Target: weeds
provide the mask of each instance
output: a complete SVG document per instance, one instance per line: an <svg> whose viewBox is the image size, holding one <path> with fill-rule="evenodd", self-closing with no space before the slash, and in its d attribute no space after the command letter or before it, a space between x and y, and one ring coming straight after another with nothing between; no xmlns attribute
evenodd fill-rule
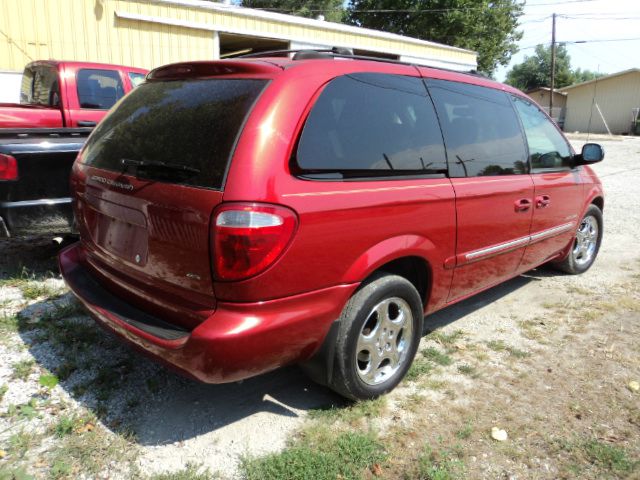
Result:
<svg viewBox="0 0 640 480"><path fill-rule="evenodd" d="M528 357L530 353L516 348L507 344L502 340L492 340L487 342L487 346L492 350L498 352L508 352L510 356L520 359Z"/></svg>
<svg viewBox="0 0 640 480"><path fill-rule="evenodd" d="M186 468L182 470L174 472L158 474L148 477L148 480L212 480L220 477L211 473L208 469L204 469L193 464L187 464Z"/></svg>
<svg viewBox="0 0 640 480"><path fill-rule="evenodd" d="M624 473L629 473L635 470L640 465L640 461L631 461L626 450L617 446L606 444L595 439L592 439L581 444L580 447L590 463L597 465L601 468L615 472Z"/></svg>
<svg viewBox="0 0 640 480"><path fill-rule="evenodd" d="M458 372L462 374L470 377L475 379L479 377L479 373L475 367L471 365L467 364L462 364L457 367Z"/></svg>
<svg viewBox="0 0 640 480"><path fill-rule="evenodd" d="M342 407L336 407L332 405L326 408L314 409L309 411L309 418L314 419L332 422L340 421L351 424L364 418L371 418L380 417L383 413L387 405L385 397L380 397L376 399L361 401Z"/></svg>
<svg viewBox="0 0 640 480"><path fill-rule="evenodd" d="M18 458L23 458L30 448L32 448L37 443L37 438L35 434L23 431L21 431L10 436L8 442L9 448L9 452L14 456Z"/></svg>
<svg viewBox="0 0 640 480"><path fill-rule="evenodd" d="M31 399L28 403L17 405L8 405L6 416L10 418L17 416L22 419L31 420L38 416L37 403L35 399Z"/></svg>
<svg viewBox="0 0 640 480"><path fill-rule="evenodd" d="M446 450L434 451L427 445L422 454L418 459L417 472L416 478L428 480L452 480L461 477L464 471L464 464L450 452Z"/></svg>
<svg viewBox="0 0 640 480"><path fill-rule="evenodd" d="M439 350L433 347L428 347L421 352L424 357L432 362L442 366L450 366L453 362L452 358L448 355L439 351Z"/></svg>
<svg viewBox="0 0 640 480"><path fill-rule="evenodd" d="M430 373L433 369L433 364L427 360L423 358L415 358L405 377L405 381L414 381L421 377L426 375Z"/></svg>
<svg viewBox="0 0 640 480"><path fill-rule="evenodd" d="M68 428L68 423L60 430L64 434L62 440L52 454L51 464L59 466L60 471L80 471L94 477L101 472L112 462L129 464L131 466L137 455L137 450L126 436L112 434L100 428L84 429L77 430L77 434L64 433Z"/></svg>
<svg viewBox="0 0 640 480"><path fill-rule="evenodd" d="M435 330L427 335L427 339L428 338L440 344L446 348L450 349L454 347L455 343L463 337L465 333L461 330L457 330L449 334L444 333L440 330Z"/></svg>
<svg viewBox="0 0 640 480"><path fill-rule="evenodd" d="M461 440L467 439L472 435L473 431L473 427L471 423L472 422L467 422L464 427L460 429L455 433L456 437L457 438Z"/></svg>
<svg viewBox="0 0 640 480"><path fill-rule="evenodd" d="M301 440L279 453L272 454L261 458L243 458L241 466L244 476L247 480L274 480L278 479L299 480L313 478L317 480L332 480L339 478L346 480L354 480L362 477L366 468L380 468L379 464L387 458L383 447L371 433L366 434L351 432L335 434L326 429L322 429L310 435L303 436Z"/></svg>
<svg viewBox="0 0 640 480"><path fill-rule="evenodd" d="M13 373L12 374L12 378L21 380L26 381L30 374L32 373L35 363L33 359L23 360L12 364Z"/></svg>
<svg viewBox="0 0 640 480"><path fill-rule="evenodd" d="M39 384L43 387L50 389L54 388L59 382L59 380L55 375L49 374L44 374L39 377Z"/></svg>

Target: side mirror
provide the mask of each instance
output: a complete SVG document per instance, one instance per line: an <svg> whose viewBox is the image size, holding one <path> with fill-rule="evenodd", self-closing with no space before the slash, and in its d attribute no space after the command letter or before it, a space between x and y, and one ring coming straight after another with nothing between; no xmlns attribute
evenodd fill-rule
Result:
<svg viewBox="0 0 640 480"><path fill-rule="evenodd" d="M605 153L603 148L601 145L593 143L586 143L582 148L581 154L575 155L575 165L586 165L596 163L601 161L604 159Z"/></svg>

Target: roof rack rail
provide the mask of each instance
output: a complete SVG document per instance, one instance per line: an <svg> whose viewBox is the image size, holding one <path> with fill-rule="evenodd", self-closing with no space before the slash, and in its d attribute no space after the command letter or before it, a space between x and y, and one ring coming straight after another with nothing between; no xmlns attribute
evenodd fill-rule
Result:
<svg viewBox="0 0 640 480"><path fill-rule="evenodd" d="M459 73L463 73L487 79L492 79L474 69L466 71L455 70L443 67L439 67L427 65L421 65L414 63L380 57L357 55L351 49L340 47L334 47L330 49L295 49L275 50L246 54L241 55L232 58L254 58L271 57L277 55L289 54L293 53L293 60L317 59L340 58L364 60L389 63L418 67L418 66Z"/></svg>
<svg viewBox="0 0 640 480"><path fill-rule="evenodd" d="M268 57L276 55L305 53L318 53L327 54L326 57L330 57L336 55L354 56L353 50L341 47L334 47L330 49L289 49L273 50L253 53L243 54L233 58L255 58Z"/></svg>

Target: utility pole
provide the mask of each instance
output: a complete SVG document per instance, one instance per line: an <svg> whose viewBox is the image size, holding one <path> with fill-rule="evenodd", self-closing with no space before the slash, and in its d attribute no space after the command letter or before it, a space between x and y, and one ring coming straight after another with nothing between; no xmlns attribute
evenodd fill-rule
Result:
<svg viewBox="0 0 640 480"><path fill-rule="evenodd" d="M553 119L553 101L555 82L555 72L556 50L556 15L557 14L553 13L552 18L552 30L551 53L551 62L550 85L549 114Z"/></svg>

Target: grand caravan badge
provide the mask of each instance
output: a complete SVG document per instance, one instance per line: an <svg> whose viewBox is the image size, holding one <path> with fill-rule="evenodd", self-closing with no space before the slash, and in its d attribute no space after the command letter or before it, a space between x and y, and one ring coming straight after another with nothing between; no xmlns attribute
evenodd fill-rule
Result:
<svg viewBox="0 0 640 480"><path fill-rule="evenodd" d="M130 191L134 189L133 185L115 181L100 176L94 175L91 176L91 180L110 186Z"/></svg>

